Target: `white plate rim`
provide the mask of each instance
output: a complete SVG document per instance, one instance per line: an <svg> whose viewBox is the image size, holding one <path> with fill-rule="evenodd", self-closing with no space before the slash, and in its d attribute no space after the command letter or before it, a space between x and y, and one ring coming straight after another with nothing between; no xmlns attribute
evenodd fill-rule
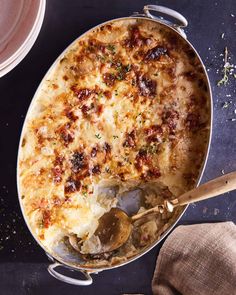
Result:
<svg viewBox="0 0 236 295"><path fill-rule="evenodd" d="M25 45L21 48L21 50L15 58L7 65L3 68L0 68L0 78L7 74L9 72L17 66L25 57L29 52L35 43L41 29L45 13L46 4L46 0L41 0L42 4L41 9L38 20L37 25L31 35L29 40L28 40L27 44L23 44Z"/></svg>
<svg viewBox="0 0 236 295"><path fill-rule="evenodd" d="M3 62L0 65L0 70L4 69L6 67L14 61L22 52L30 41L31 38L33 38L34 33L37 28L37 27L39 24L42 10L45 9L46 0L40 0L39 8L33 25L29 33L23 42L17 49L14 53Z"/></svg>

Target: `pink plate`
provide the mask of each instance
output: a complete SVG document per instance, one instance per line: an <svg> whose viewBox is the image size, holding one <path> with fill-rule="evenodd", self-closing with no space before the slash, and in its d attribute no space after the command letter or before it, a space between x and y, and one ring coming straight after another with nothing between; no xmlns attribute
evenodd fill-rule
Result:
<svg viewBox="0 0 236 295"><path fill-rule="evenodd" d="M12 61L13 61L30 38L31 34L35 29L40 13L40 0L0 0L0 69L4 67Z"/></svg>

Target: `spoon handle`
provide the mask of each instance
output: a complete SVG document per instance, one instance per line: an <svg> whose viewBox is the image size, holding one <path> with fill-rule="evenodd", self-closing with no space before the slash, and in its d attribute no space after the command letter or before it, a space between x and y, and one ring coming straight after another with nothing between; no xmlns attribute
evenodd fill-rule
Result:
<svg viewBox="0 0 236 295"><path fill-rule="evenodd" d="M204 184L185 193L179 197L173 200L169 201L165 201L163 205L159 205L131 217L132 221L135 221L149 214L154 213L162 213L165 209L170 212L172 212L174 207L180 206L207 199L214 197L219 195L236 189L236 171L235 171L212 180Z"/></svg>
<svg viewBox="0 0 236 295"><path fill-rule="evenodd" d="M175 207L177 206L184 205L195 202L211 198L219 195L236 189L236 171L235 171L212 180L200 186L185 193L179 197L173 200L171 200L171 204Z"/></svg>

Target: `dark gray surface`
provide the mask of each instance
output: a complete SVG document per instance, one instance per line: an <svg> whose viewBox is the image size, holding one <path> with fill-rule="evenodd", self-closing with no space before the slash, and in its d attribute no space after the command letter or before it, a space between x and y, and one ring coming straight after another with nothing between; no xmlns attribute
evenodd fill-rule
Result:
<svg viewBox="0 0 236 295"><path fill-rule="evenodd" d="M0 80L0 167L1 171L0 190L0 294L8 295L39 294L103 294L140 293L151 294L151 281L159 246L138 260L124 267L94 275L94 284L89 287L76 287L64 284L55 280L46 271L48 261L44 253L33 240L25 225L18 205L15 176L17 149L22 124L31 99L39 83L54 60L75 38L93 26L107 20L128 15L134 11L140 11L147 2L139 0L73 1L48 0L45 18L41 32L35 44L29 54L15 69ZM214 104L214 117L212 145L209 158L202 182L220 175L222 169L226 172L236 170L236 121L228 120L236 117L234 111L236 107L236 79L231 76L229 86L216 87L216 83L221 77L221 73L216 71L222 68L222 55L225 45L229 48L232 63L236 63L234 54L236 53L236 0L209 1L205 0L192 1L188 0L162 0L157 3L175 9L183 14L189 20L189 25L186 31L188 38L199 52L207 68L212 85ZM236 221L236 199L235 192L190 206L179 224L183 224L231 220ZM221 108L225 101L232 102L228 108ZM157 4L156 0L150 4ZM225 33L222 40L222 33Z"/></svg>

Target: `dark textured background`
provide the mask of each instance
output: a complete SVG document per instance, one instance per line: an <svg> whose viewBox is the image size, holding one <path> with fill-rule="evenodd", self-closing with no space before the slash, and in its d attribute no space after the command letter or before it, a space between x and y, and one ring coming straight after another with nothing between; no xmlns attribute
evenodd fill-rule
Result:
<svg viewBox="0 0 236 295"><path fill-rule="evenodd" d="M129 15L134 11L141 11L144 4L149 3L141 0L85 0L69 1L48 0L44 22L38 39L28 55L15 69L0 80L0 217L0 294L8 295L39 294L95 294L103 294L140 293L151 294L151 281L159 246L138 260L126 266L94 275L94 285L87 287L76 287L61 283L51 277L46 270L48 263L46 256L31 236L22 218L18 203L16 187L16 160L19 137L25 115L30 102L39 83L50 66L59 54L79 35L95 25L110 19ZM222 170L228 172L236 170L236 121L230 120L236 117L235 111L236 107L236 79L232 75L227 86L217 87L216 83L221 77L224 47L228 46L231 58L231 63L236 63L236 44L235 40L236 32L236 0L213 1L209 0L165 0L152 2L151 4L160 4L175 9L184 15L189 20L189 25L186 31L188 38L199 52L208 71L212 86L214 103L214 118L212 143L208 162L202 182L222 174ZM191 205L179 223L183 224L232 220L236 222L236 195L234 192L211 200ZM225 102L230 103L226 109L222 107Z"/></svg>

